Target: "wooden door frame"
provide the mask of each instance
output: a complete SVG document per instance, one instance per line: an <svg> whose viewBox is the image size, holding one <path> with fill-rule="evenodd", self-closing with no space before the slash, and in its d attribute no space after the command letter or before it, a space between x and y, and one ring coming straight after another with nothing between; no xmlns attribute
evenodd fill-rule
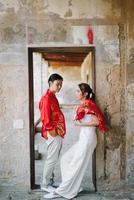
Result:
<svg viewBox="0 0 134 200"><path fill-rule="evenodd" d="M36 189L37 187L37 185L35 183L35 162L34 143L34 137L35 133L34 126L34 96L33 71L33 53L36 52L40 52L38 53L45 52L54 53L54 52L58 53L71 52L75 52L89 53L89 51L92 51L93 60L93 64L92 77L93 82L92 84L94 92L95 92L96 85L95 66L95 47L93 46L82 46L80 47L28 47L28 68L29 86L29 127L30 145L30 181L31 189ZM97 191L96 176L96 150L93 155L92 162L92 176L93 182L95 189L95 191Z"/></svg>

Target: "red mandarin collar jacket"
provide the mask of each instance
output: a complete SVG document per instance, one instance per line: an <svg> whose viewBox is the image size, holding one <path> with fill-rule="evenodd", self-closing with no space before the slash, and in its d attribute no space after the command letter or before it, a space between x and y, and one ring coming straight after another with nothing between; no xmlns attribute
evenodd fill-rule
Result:
<svg viewBox="0 0 134 200"><path fill-rule="evenodd" d="M41 133L43 138L48 139L47 135L47 131L55 130L56 134L59 135L64 138L64 136L66 132L65 119L63 114L60 108L59 103L54 93L52 92L48 89L44 96L43 95L39 103L39 107L40 113L42 124L42 131Z"/></svg>
<svg viewBox="0 0 134 200"><path fill-rule="evenodd" d="M105 132L109 130L107 128L106 126L104 117L101 111L98 107L92 100L88 99L89 100L85 100L83 104L79 106L78 107L76 111L76 113L75 120L79 120L83 118L86 113L88 114L92 114L96 116L97 117L99 121L99 125L98 127L101 132ZM88 109L88 112L84 110L86 109L84 108Z"/></svg>

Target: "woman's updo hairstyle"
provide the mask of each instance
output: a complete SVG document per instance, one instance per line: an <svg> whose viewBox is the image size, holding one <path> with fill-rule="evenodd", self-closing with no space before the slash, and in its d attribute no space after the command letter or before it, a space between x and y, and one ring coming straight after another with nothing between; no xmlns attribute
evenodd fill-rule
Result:
<svg viewBox="0 0 134 200"><path fill-rule="evenodd" d="M63 77L60 75L56 73L53 74L52 73L48 79L48 83L50 87L50 82L52 82L52 83L56 80L62 80L63 82Z"/></svg>
<svg viewBox="0 0 134 200"><path fill-rule="evenodd" d="M90 85L86 83L82 83L78 85L83 95L86 93L87 93L86 99L90 99L94 101L95 101L95 95L92 90L90 86L88 86Z"/></svg>

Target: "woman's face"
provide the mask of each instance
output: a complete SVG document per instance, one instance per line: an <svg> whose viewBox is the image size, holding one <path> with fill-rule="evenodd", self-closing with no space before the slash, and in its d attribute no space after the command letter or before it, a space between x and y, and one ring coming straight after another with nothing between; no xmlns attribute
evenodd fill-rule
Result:
<svg viewBox="0 0 134 200"><path fill-rule="evenodd" d="M76 97L78 100L82 100L85 99L85 98L81 91L79 87L77 87L76 92Z"/></svg>
<svg viewBox="0 0 134 200"><path fill-rule="evenodd" d="M50 87L49 87L52 92L57 93L61 90L62 86L62 82L64 81L61 80L56 80L52 82L50 82Z"/></svg>

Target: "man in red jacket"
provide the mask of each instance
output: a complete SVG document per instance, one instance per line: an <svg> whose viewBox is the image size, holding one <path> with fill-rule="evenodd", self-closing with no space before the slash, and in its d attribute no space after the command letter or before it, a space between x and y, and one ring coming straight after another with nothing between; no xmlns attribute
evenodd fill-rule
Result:
<svg viewBox="0 0 134 200"><path fill-rule="evenodd" d="M54 189L50 184L50 180L52 177L55 165L59 157L60 151L62 146L62 142L65 134L66 132L65 119L63 114L60 108L58 100L55 95L55 93L58 93L62 87L63 78L58 74L52 74L49 78L48 80L49 88L46 92L42 97L39 103L40 117L41 117L42 125L42 133L41 131L42 137L46 138L47 148L47 156L44 168L43 177L43 181L41 187L41 189L45 191L50 192Z"/></svg>

